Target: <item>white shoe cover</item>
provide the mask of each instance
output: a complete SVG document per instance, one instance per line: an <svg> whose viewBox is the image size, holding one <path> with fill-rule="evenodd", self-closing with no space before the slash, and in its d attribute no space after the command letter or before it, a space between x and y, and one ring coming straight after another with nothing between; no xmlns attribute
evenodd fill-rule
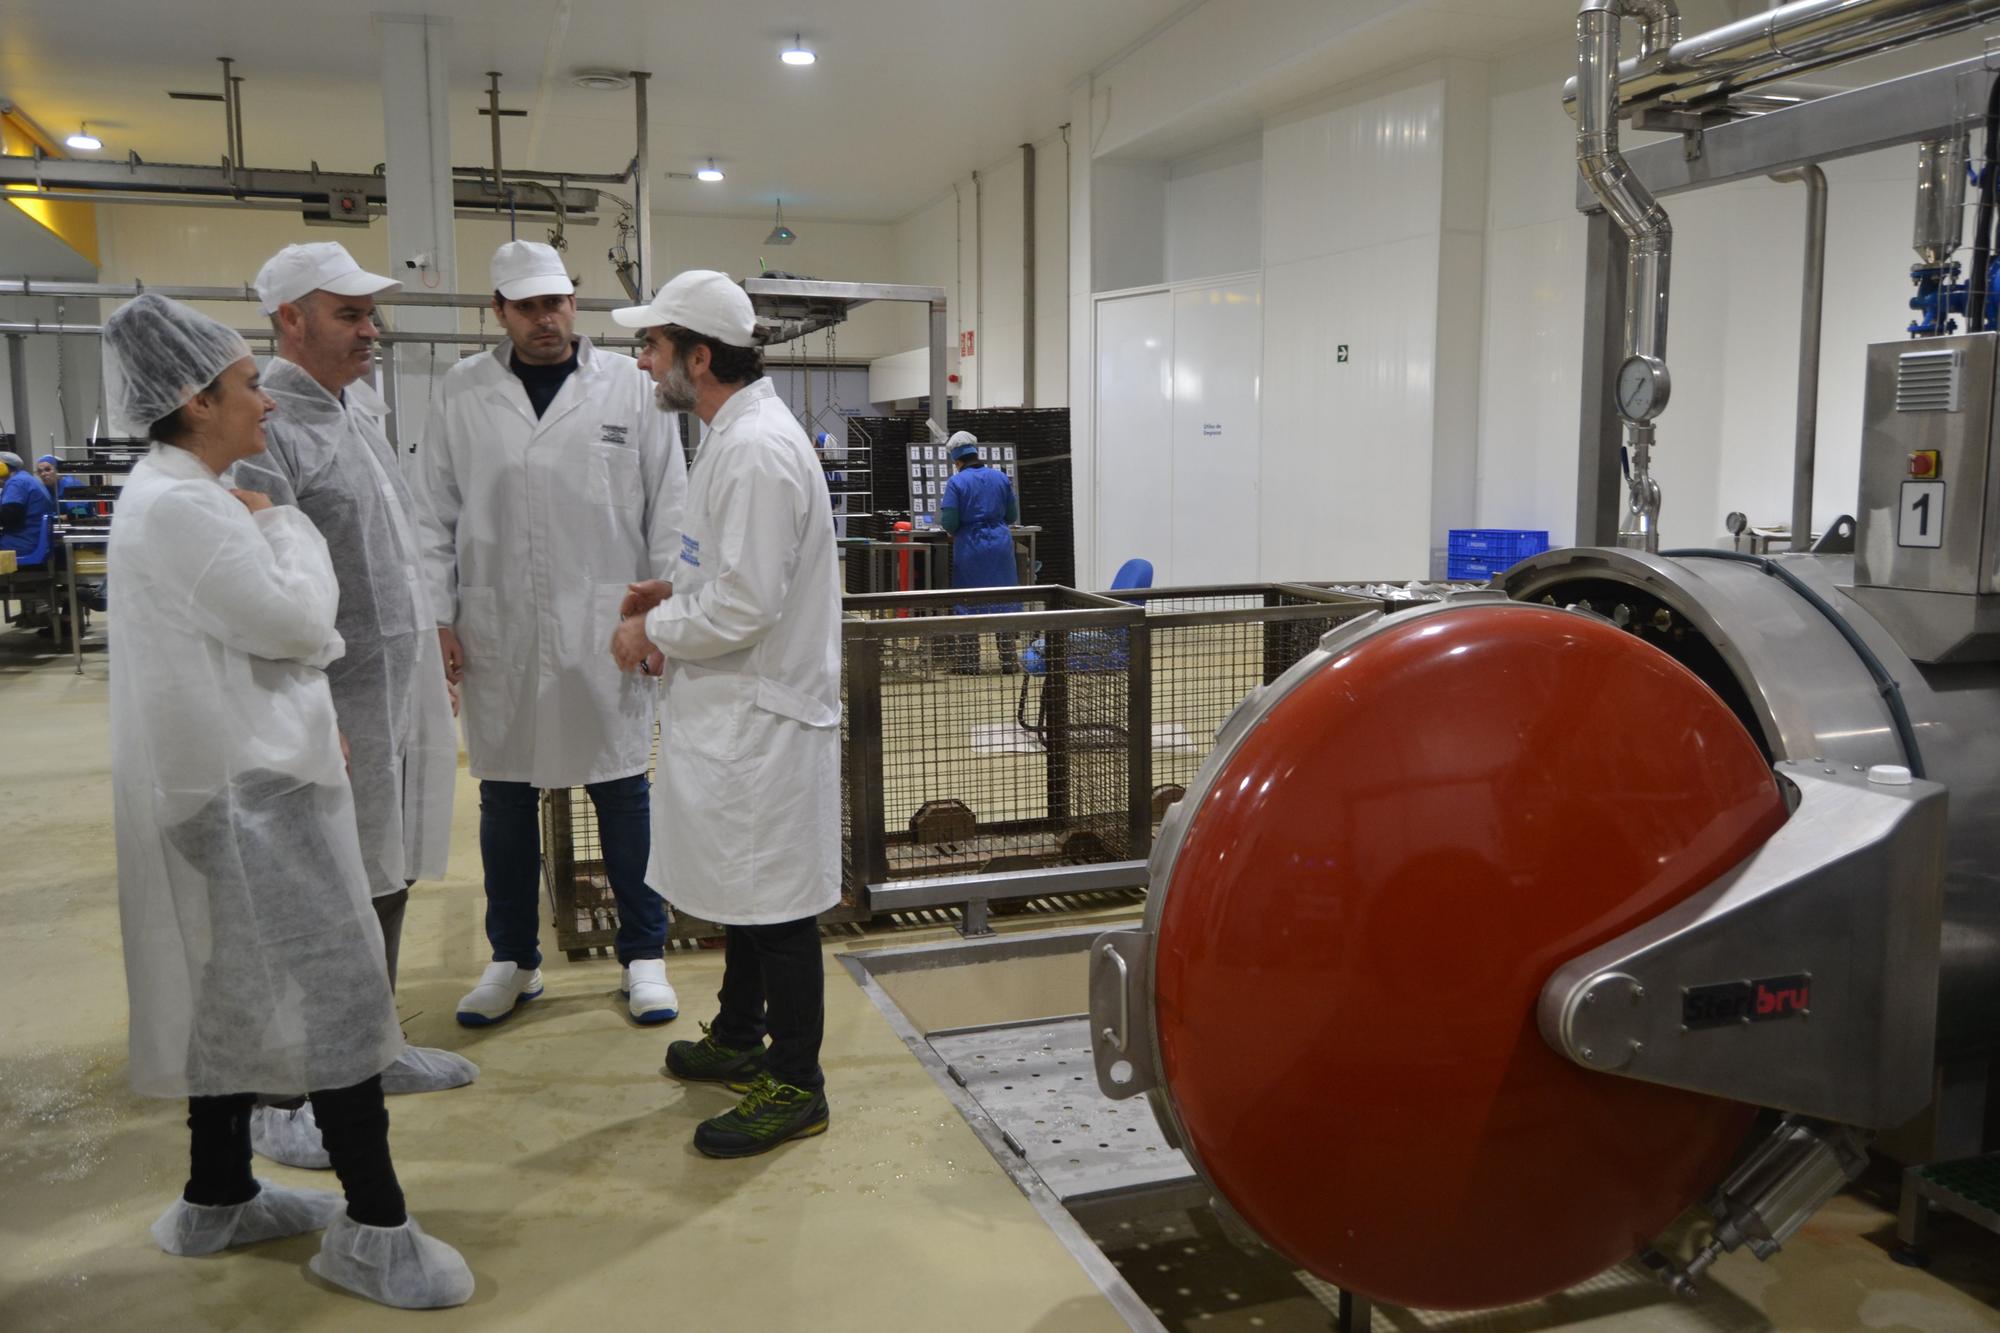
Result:
<svg viewBox="0 0 2000 1333"><path fill-rule="evenodd" d="M476 1080L479 1070L472 1061L454 1052L437 1048L422 1048L409 1046L381 1073L383 1092L390 1095L430 1092L466 1086Z"/></svg>
<svg viewBox="0 0 2000 1333"><path fill-rule="evenodd" d="M426 1234L412 1217L397 1228L381 1228L355 1223L343 1209L327 1225L320 1252L309 1261L313 1272L330 1283L389 1306L409 1309L440 1308L463 1304L473 1295L474 1277L461 1255L447 1244Z"/></svg>
<svg viewBox="0 0 2000 1333"><path fill-rule="evenodd" d="M635 1021L649 1025L670 1021L679 1015L677 993L667 978L664 960L656 959L633 960L624 967L623 989L628 998L628 1010Z"/></svg>
<svg viewBox="0 0 2000 1333"><path fill-rule="evenodd" d="M280 1164L305 1169L331 1169L331 1159L324 1146L311 1103L307 1102L295 1111L262 1106L253 1107L251 1115L251 1144L254 1152Z"/></svg>
<svg viewBox="0 0 2000 1333"><path fill-rule="evenodd" d="M187 1257L211 1254L228 1248L305 1233L325 1227L337 1216L344 1216L344 1201L339 1194L321 1190L289 1188L259 1178L260 1194L241 1204L217 1206L196 1205L178 1198L150 1228L151 1235L166 1253Z"/></svg>

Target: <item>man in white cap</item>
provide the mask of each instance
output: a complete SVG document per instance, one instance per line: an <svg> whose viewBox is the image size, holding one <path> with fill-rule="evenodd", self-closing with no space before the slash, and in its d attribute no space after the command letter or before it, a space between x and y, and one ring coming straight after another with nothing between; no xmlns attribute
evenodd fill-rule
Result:
<svg viewBox="0 0 2000 1333"><path fill-rule="evenodd" d="M652 408L649 383L637 364L574 335L574 287L558 252L543 243L514 241L500 247L492 260L493 311L507 336L492 353L462 360L447 373L418 462L428 503L423 514L425 557L446 677L459 683L470 771L481 782L480 831L492 962L456 1010L461 1025L491 1025L543 991L538 929L540 789L586 787L595 805L602 859L618 908L617 952L630 1016L644 1025L673 1020L679 1007L664 964L666 905L646 881L651 838L647 780L658 688L653 676L623 676L602 653L630 582L672 578L688 482L676 425Z"/></svg>
<svg viewBox="0 0 2000 1333"><path fill-rule="evenodd" d="M830 1116L818 1059L823 1029L823 962L815 916L839 901L839 595L829 489L807 436L764 375L750 300L724 273L689 270L667 283L649 305L615 310L617 323L643 329L647 346L639 361L653 375L662 412L693 411L710 427L691 481L679 567L670 580L634 584L610 647L621 669L638 669L655 650L665 655L667 713L655 799L655 846L672 851L655 881L679 909L726 926L726 960L717 1018L701 1040L670 1043L666 1071L683 1079L724 1083L746 1094L736 1107L699 1125L693 1144L710 1157L746 1157L825 1130Z"/></svg>
<svg viewBox="0 0 2000 1333"><path fill-rule="evenodd" d="M370 893L383 933L389 977L394 985L409 884L444 874L448 857L457 746L421 564L413 502L383 425L387 407L372 386L376 296L398 289L394 280L364 271L340 243L286 245L261 268L254 285L277 338L278 354L263 366L263 389L278 405L266 428L268 450L236 463L232 484L300 509L326 540L339 584L337 627L346 651L326 668L339 725L349 749L349 775ZM310 1102L288 1109L259 1106L252 1114L253 1143L266 1155L296 1167L330 1167ZM472 1083L478 1069L461 1055L437 1049L407 1048L383 1076L385 1093L423 1092Z"/></svg>

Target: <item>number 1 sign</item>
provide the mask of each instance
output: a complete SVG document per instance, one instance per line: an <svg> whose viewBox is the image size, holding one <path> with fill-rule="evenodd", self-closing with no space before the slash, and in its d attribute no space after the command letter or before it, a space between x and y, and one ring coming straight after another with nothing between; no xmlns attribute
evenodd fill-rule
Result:
<svg viewBox="0 0 2000 1333"><path fill-rule="evenodd" d="M1902 482L1897 543L1899 547L1940 548L1943 544L1944 508L1946 487L1944 482L1913 482Z"/></svg>

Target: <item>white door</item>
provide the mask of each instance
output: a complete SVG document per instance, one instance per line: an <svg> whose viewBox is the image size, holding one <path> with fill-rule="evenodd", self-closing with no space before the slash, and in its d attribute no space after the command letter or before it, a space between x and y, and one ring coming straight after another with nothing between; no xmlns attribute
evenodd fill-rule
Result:
<svg viewBox="0 0 2000 1333"><path fill-rule="evenodd" d="M1131 557L1142 557L1153 562L1155 585L1170 581L1174 487L1171 465L1174 417L1173 350L1173 296L1166 291L1103 299L1096 303L1095 489L1095 568L1078 574L1088 588L1107 589L1120 566Z"/></svg>
<svg viewBox="0 0 2000 1333"><path fill-rule="evenodd" d="M1261 277L1252 275L1174 289L1172 462L1173 510L1170 560L1175 584L1188 585L1255 581L1259 567L1259 395L1262 352Z"/></svg>

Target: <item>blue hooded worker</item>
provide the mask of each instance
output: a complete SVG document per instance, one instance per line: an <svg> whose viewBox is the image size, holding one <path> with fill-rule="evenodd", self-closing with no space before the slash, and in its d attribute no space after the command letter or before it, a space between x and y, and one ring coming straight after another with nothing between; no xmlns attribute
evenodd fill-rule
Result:
<svg viewBox="0 0 2000 1333"><path fill-rule="evenodd" d="M961 430L950 437L947 450L955 472L946 485L940 506L940 524L952 537L951 584L955 589L1015 586L1018 582L1011 525L1019 521L1019 504L1012 484L1003 472L982 462L978 438ZM972 639L960 647L961 660L950 669L962 675L979 672L977 639ZM1011 674L1017 669L1013 634L996 634L1002 674ZM1008 606L954 607L957 614L1019 611L1019 605Z"/></svg>
<svg viewBox="0 0 2000 1333"><path fill-rule="evenodd" d="M0 549L11 550L21 557L43 549L43 525L56 514L54 501L47 487L26 465L18 454L0 451L0 461L7 469L4 483L0 483Z"/></svg>

